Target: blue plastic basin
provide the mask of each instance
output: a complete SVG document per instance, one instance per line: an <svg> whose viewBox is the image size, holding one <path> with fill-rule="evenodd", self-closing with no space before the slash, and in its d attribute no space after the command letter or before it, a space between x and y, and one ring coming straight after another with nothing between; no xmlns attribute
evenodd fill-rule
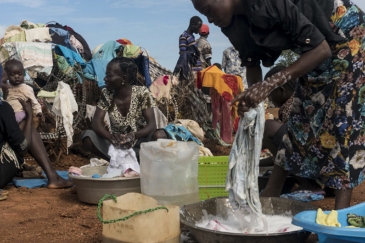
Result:
<svg viewBox="0 0 365 243"><path fill-rule="evenodd" d="M318 236L320 243L347 243L358 242L365 243L365 228L348 228L349 224L347 222L347 213L353 213L361 216L365 216L365 203L362 203L345 209L337 210L338 214L338 220L342 227L333 227L321 225L316 223L316 219L317 211L304 211L295 215L292 220L292 224L303 228L304 230L316 233ZM325 211L326 215L331 211Z"/></svg>

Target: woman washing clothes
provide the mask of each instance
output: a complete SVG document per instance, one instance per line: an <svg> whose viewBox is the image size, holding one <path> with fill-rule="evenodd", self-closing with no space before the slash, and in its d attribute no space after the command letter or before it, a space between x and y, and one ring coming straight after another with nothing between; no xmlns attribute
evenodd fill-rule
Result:
<svg viewBox="0 0 365 243"><path fill-rule="evenodd" d="M166 134L164 130L156 130L156 123L154 111L155 104L152 96L149 90L143 86L136 86L137 80L137 67L131 58L117 57L110 61L107 66L105 80L106 87L102 90L92 122L92 130L87 130L83 135L83 144L89 151L100 158L110 160L108 153L109 147L111 144L119 148L128 149L133 148L138 156L141 143L145 142L154 141L160 138L167 138ZM109 113L111 128L111 132L103 125L106 112Z"/></svg>
<svg viewBox="0 0 365 243"><path fill-rule="evenodd" d="M268 98L273 103L275 107L279 108L278 115L278 119L272 120L266 120L264 133L263 140L263 148L267 148L273 156L260 161L260 166L274 166L274 160L276 156L281 142L283 138L287 133L288 128L287 123L288 122L292 104L293 102L293 96L299 79L291 79L285 84L280 86L271 92ZM310 191L316 194L323 194L325 193L322 188L315 180L297 177L296 176L296 180L299 186L295 191ZM281 71L287 67L282 65L278 65L273 68L265 75L264 80ZM240 110L240 114L242 117L245 113Z"/></svg>
<svg viewBox="0 0 365 243"><path fill-rule="evenodd" d="M335 209L341 209L350 206L352 189L362 183L364 176L365 158L364 127L365 116L364 96L365 86L363 81L362 60L365 51L361 46L364 40L364 13L351 0L228 0L224 1L214 0L193 0L194 7L222 29L239 52L244 66L247 66L247 77L250 87L232 102L239 102L241 111L246 111L263 101L276 88L293 79L305 76L297 85L288 122L288 134L284 136L277 153L273 172L267 186L260 196L269 197L279 196L286 177L289 172L301 177L321 180L326 186L336 190ZM272 66L282 50L291 49L300 55L299 59L288 67L262 82L261 61L264 66Z"/></svg>

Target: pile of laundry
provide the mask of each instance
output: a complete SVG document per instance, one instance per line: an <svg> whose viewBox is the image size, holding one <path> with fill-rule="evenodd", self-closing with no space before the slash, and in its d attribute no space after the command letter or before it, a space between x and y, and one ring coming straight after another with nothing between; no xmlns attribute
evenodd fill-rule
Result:
<svg viewBox="0 0 365 243"><path fill-rule="evenodd" d="M57 139L60 135L67 140L67 149L73 144L74 133L86 130L82 125L88 124L88 120L82 124L81 120L92 119L100 92L105 85L104 80L107 65L114 57L126 57L132 59L138 67L138 75L135 85L147 86L159 107L155 111L157 128L165 128L171 139L182 141L193 141L200 145L200 156L212 156L212 153L201 143L205 135L203 130L195 120L178 120L177 118L184 118L175 100L176 94L172 94L173 86L177 87L178 81L171 71L161 66L149 55L148 51L124 38L110 40L91 49L83 36L69 26L55 22L43 23L35 23L25 20L18 25L12 25L7 28L4 35L0 40L0 63L4 63L9 60L16 59L22 63L26 71L26 83L32 86L45 115L47 121L39 121L40 125L38 131L43 139ZM104 124L108 125L108 115L106 115ZM138 173L138 168L131 168L134 172ZM236 87L235 92L242 89ZM219 124L225 124L222 119ZM232 140L229 135L227 140ZM232 93L230 88L228 93Z"/></svg>
<svg viewBox="0 0 365 243"><path fill-rule="evenodd" d="M0 40L0 63L4 64L8 60L15 59L21 61L26 71L26 83L32 86L42 107L43 112L50 116L55 114L61 118L54 117L51 122L54 126L41 125L39 131L43 139L54 137L45 135L53 133L56 137L60 131L68 141L68 148L72 143L73 132L80 120L85 119L86 105L94 106L98 98L98 92L90 92L85 84L94 83L99 90L104 87L104 78L108 62L114 58L120 56L132 58L138 67L139 73L139 85L150 87L153 80L162 75L170 75L171 71L161 66L141 47L124 38L109 41L96 47L92 51L83 36L75 31L72 27L55 22L43 23L35 23L25 20L18 25L12 25L7 28L4 35ZM70 100L69 104L62 106L62 102ZM64 97L60 97L60 93L65 93ZM60 87L58 82L65 82ZM68 90L64 92L59 92L64 89ZM72 107L65 111L66 107ZM61 130L56 126L62 126Z"/></svg>

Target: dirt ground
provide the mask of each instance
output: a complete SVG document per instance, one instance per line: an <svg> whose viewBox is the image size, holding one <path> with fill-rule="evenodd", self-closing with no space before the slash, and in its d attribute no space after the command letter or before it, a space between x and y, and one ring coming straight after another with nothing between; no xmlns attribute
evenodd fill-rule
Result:
<svg viewBox="0 0 365 243"><path fill-rule="evenodd" d="M0 224L0 242L35 242L39 243L48 242L60 243L67 242L83 242L87 243L102 242L102 225L97 218L97 206L80 202L77 197L76 190L73 188L68 189L52 190L45 188L35 189L17 188L11 186L5 189L9 192L8 200L0 201L0 213L1 217ZM88 159L75 155L71 154L67 156L62 156L60 162L55 167L60 170L67 170L71 165L80 166L88 163ZM352 201L352 205L360 203L365 201L365 185L363 184L354 190ZM229 148L221 147L210 141L204 141L205 145L210 148L214 155L227 155L229 152ZM314 202L312 204L323 209L332 209L334 206L334 197L328 197L323 200ZM316 242L316 237L312 234L306 243L312 243Z"/></svg>

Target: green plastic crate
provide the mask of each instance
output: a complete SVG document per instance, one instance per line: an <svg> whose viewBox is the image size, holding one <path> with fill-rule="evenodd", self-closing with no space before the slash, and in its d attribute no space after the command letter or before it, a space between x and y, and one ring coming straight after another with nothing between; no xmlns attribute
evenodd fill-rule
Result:
<svg viewBox="0 0 365 243"><path fill-rule="evenodd" d="M225 191L226 176L228 169L228 162L229 156L216 156L212 157L199 157L198 173L198 177L199 191L200 200L203 200L211 198L224 196L228 196L228 192Z"/></svg>

